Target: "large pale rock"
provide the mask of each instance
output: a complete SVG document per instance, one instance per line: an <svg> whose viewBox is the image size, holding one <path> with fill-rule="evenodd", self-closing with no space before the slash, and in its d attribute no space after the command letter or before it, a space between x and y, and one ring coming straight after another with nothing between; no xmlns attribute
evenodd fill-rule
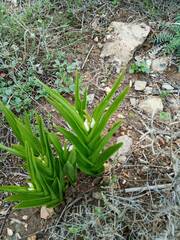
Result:
<svg viewBox="0 0 180 240"><path fill-rule="evenodd" d="M109 29L112 30L111 33L107 35L106 40L107 40L102 50L101 55L102 58L108 58L109 62L114 63L116 67L116 72L120 72L121 68L127 64L131 59L132 58L134 53L138 46L139 46L144 42L148 35L150 31L150 27L143 23L139 24L135 23L113 22L110 25Z"/></svg>
<svg viewBox="0 0 180 240"><path fill-rule="evenodd" d="M163 111L163 105L162 101L160 97L156 97L152 96L154 97L148 97L147 99L140 101L139 108L144 111L148 114L153 115L161 111Z"/></svg>

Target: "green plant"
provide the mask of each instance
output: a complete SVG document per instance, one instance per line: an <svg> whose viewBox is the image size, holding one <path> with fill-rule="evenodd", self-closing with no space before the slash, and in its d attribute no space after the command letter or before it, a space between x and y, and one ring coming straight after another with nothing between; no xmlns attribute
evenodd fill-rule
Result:
<svg viewBox="0 0 180 240"><path fill-rule="evenodd" d="M75 149L69 150L66 145L62 146L58 138L54 133L50 133L46 128L40 116L36 116L37 127L36 132L31 126L29 118L27 114L25 115L24 119L17 118L10 110L1 103L0 102L0 107L19 142L19 144L15 144L8 148L0 143L0 148L23 159L24 161L24 167L28 173L28 177L27 181L29 186L1 186L0 191L16 193L5 200L11 202L18 202L15 208L30 208L45 205L48 207L54 207L63 201L63 196L69 183L74 184L76 181L77 176L76 157Z"/></svg>
<svg viewBox="0 0 180 240"><path fill-rule="evenodd" d="M66 12L60 12L56 4L49 0L38 0L30 4L24 3L22 10L9 10L8 6L4 3L0 3L0 88L0 98L4 103L9 105L12 110L18 112L22 112L26 110L31 106L33 98L39 99L45 95L36 80L46 81L48 75L48 81L60 91L58 92L72 92L74 89L74 83L72 77L74 69L78 68L78 61L68 61L66 60L72 58L72 54L68 53L64 54L61 49L65 45L73 45L76 40L80 41L80 36L83 36L78 31L72 32L68 30L72 23L68 17ZM61 35L57 32L56 29L60 29Z"/></svg>
<svg viewBox="0 0 180 240"><path fill-rule="evenodd" d="M167 90L163 90L161 91L160 92L160 97L163 99L167 98L170 94L171 96L171 92Z"/></svg>
<svg viewBox="0 0 180 240"><path fill-rule="evenodd" d="M56 77L55 84L56 87L60 93L63 92L67 93L75 91L74 90L75 85L73 79L72 74L75 70L79 68L79 65L77 61L70 63L66 60L65 53L61 52L58 52L57 57L53 66L54 68Z"/></svg>
<svg viewBox="0 0 180 240"><path fill-rule="evenodd" d="M161 121L170 121L171 119L171 114L168 112L160 112L160 113L159 117Z"/></svg>
<svg viewBox="0 0 180 240"><path fill-rule="evenodd" d="M121 1L122 0L111 0L111 1L114 6L118 5Z"/></svg>
<svg viewBox="0 0 180 240"><path fill-rule="evenodd" d="M137 61L132 64L131 65L129 69L129 73L133 74L136 73L148 73L150 72L150 68L148 64L147 65L146 61Z"/></svg>
<svg viewBox="0 0 180 240"><path fill-rule="evenodd" d="M85 90L82 98L81 99L79 88L79 77L78 73L76 78L75 97L75 104L73 105L68 102L64 97L59 94L57 90L54 90L45 85L44 84L44 88L48 95L48 101L56 108L60 115L64 118L70 128L68 129L61 127L57 127L58 131L63 134L65 138L69 140L74 146L77 152L77 163L80 170L85 173L89 175L94 175L101 174L104 169L104 164L109 158L113 154L122 146L122 143L115 144L105 149L105 145L108 144L110 139L120 126L120 121L116 122L111 129L106 135L102 135L103 131L107 126L108 121L113 114L118 108L127 94L129 87L127 87L117 96L113 102L111 101L115 93L118 89L124 77L124 73L121 73L119 77L114 84L111 91L108 94L93 111L92 115L88 114L87 103L87 91Z"/></svg>
<svg viewBox="0 0 180 240"><path fill-rule="evenodd" d="M180 29L180 15L178 15L174 23L169 23L161 24L160 28L161 32L158 34L154 40L154 42L163 46L163 52L166 54L174 54L177 58L178 67L180 68Z"/></svg>

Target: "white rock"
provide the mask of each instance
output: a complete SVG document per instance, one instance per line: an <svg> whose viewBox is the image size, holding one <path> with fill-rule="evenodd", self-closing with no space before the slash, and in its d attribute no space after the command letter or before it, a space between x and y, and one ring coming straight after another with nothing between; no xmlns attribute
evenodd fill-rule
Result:
<svg viewBox="0 0 180 240"><path fill-rule="evenodd" d="M159 112L159 111L163 111L163 105L162 101L160 97L156 97L154 96L152 97L148 97L147 99L140 101L139 106L140 109L144 111L148 114L154 115L155 114Z"/></svg>
<svg viewBox="0 0 180 240"><path fill-rule="evenodd" d="M151 87L146 87L144 91L144 93L148 95L148 94L152 94L153 88Z"/></svg>
<svg viewBox="0 0 180 240"><path fill-rule="evenodd" d="M49 218L53 215L54 211L54 209L52 208L48 208L44 206L42 207L41 208L40 212L40 216L42 219L46 219L45 220Z"/></svg>
<svg viewBox="0 0 180 240"><path fill-rule="evenodd" d="M137 104L137 99L135 98L130 98L130 104L135 107Z"/></svg>
<svg viewBox="0 0 180 240"><path fill-rule="evenodd" d="M173 87L168 83L163 83L162 85L162 89L169 90L173 90L175 88Z"/></svg>
<svg viewBox="0 0 180 240"><path fill-rule="evenodd" d="M111 88L107 86L108 87L104 87L106 88L104 89L107 95L111 90Z"/></svg>
<svg viewBox="0 0 180 240"><path fill-rule="evenodd" d="M28 216L27 215L23 215L22 218L22 219L26 221L28 218Z"/></svg>
<svg viewBox="0 0 180 240"><path fill-rule="evenodd" d="M95 43L96 42L100 41L99 40L97 36L94 38Z"/></svg>
<svg viewBox="0 0 180 240"><path fill-rule="evenodd" d="M127 64L131 59L132 58L134 53L138 46L139 46L144 42L148 35L150 31L150 27L143 23L140 24L119 22L112 22L109 28L112 29L111 33L107 35L106 39L108 39L109 40L105 43L100 56L103 58L107 58L110 63L115 63L116 68L117 68L116 72L119 72L123 66L127 65Z"/></svg>
<svg viewBox="0 0 180 240"><path fill-rule="evenodd" d="M134 86L135 90L138 91L143 91L145 88L147 84L147 82L145 81L141 81L137 80L139 81L135 81Z"/></svg>
<svg viewBox="0 0 180 240"><path fill-rule="evenodd" d="M102 49L103 45L102 43L97 43L98 48L101 49Z"/></svg>
<svg viewBox="0 0 180 240"><path fill-rule="evenodd" d="M7 235L9 236L13 236L13 230L9 228L7 228Z"/></svg>
<svg viewBox="0 0 180 240"><path fill-rule="evenodd" d="M89 105L90 104L92 104L93 103L95 94L89 94L87 97Z"/></svg>
<svg viewBox="0 0 180 240"><path fill-rule="evenodd" d="M133 143L132 138L128 137L130 136L124 135L122 136L121 136L117 138L117 142L120 143L122 142L123 144L121 148L117 151L117 155L119 156L123 156L128 154L129 152L130 154L132 143Z"/></svg>
<svg viewBox="0 0 180 240"><path fill-rule="evenodd" d="M152 61L152 68L153 72L157 72L161 73L163 72L167 69L169 62L169 57L159 57L161 58L157 58Z"/></svg>

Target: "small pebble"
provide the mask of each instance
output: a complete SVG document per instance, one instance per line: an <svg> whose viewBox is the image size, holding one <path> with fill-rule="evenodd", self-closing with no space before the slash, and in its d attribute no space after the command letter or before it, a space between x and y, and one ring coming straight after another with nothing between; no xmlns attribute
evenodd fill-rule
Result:
<svg viewBox="0 0 180 240"><path fill-rule="evenodd" d="M13 236L13 230L9 228L7 228L7 235L9 236Z"/></svg>
<svg viewBox="0 0 180 240"><path fill-rule="evenodd" d="M143 91L145 88L147 84L147 82L145 81L135 81L134 86L135 90L138 91Z"/></svg>
<svg viewBox="0 0 180 240"><path fill-rule="evenodd" d="M173 90L175 88L173 87L168 83L163 83L162 85L162 89L169 90Z"/></svg>
<svg viewBox="0 0 180 240"><path fill-rule="evenodd" d="M28 218L28 217L29 216L25 215L21 218L26 221Z"/></svg>
<svg viewBox="0 0 180 240"><path fill-rule="evenodd" d="M102 43L98 43L97 45L99 49L102 49L103 48L103 44Z"/></svg>
<svg viewBox="0 0 180 240"><path fill-rule="evenodd" d="M144 90L144 93L148 95L148 94L152 94L153 88L148 86L148 88L147 86Z"/></svg>
<svg viewBox="0 0 180 240"><path fill-rule="evenodd" d="M96 42L100 41L99 40L97 36L94 38L95 43Z"/></svg>
<svg viewBox="0 0 180 240"><path fill-rule="evenodd" d="M133 107L135 107L137 105L137 101L136 98L130 98L130 102Z"/></svg>
<svg viewBox="0 0 180 240"><path fill-rule="evenodd" d="M105 87L105 91L107 95L111 90L111 88L109 87Z"/></svg>

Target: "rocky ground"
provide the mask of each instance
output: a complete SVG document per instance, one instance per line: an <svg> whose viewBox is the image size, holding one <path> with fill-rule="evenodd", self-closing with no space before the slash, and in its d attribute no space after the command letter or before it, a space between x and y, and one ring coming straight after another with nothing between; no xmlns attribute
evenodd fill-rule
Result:
<svg viewBox="0 0 180 240"><path fill-rule="evenodd" d="M44 208L15 211L12 210L12 206L0 200L0 234L2 238L7 240L24 239L32 240L41 239L67 239L88 240L92 239L115 240L132 239L173 240L180 239L180 228L179 223L180 215L180 168L179 164L180 144L180 77L172 56L164 56L159 46L154 45L151 38L157 27L157 23L135 6L123 4L111 9L103 8L105 12L93 16L87 33L83 33L85 37L83 44L76 45L77 58L81 60L81 70L84 83L89 89L89 101L90 109L106 95L111 88L113 81L122 69L126 66L127 72L123 86L129 84L131 89L122 106L110 122L110 126L117 118L122 120L122 128L114 135L113 142L124 142L123 148L106 164L106 172L102 177L94 178L79 175L79 180L75 191L70 189L67 194L65 203L53 210ZM5 159L0 172L1 176L0 184L20 182L26 177L26 173L22 169L20 161L2 153L1 158ZM9 144L14 141L9 130L3 121L1 128L1 139ZM145 71L136 72L130 71L132 64L137 62L146 62ZM50 107L41 102L40 107L44 115L52 111L54 122L58 119ZM110 12L109 18L106 16ZM6 197L5 193L2 198Z"/></svg>

